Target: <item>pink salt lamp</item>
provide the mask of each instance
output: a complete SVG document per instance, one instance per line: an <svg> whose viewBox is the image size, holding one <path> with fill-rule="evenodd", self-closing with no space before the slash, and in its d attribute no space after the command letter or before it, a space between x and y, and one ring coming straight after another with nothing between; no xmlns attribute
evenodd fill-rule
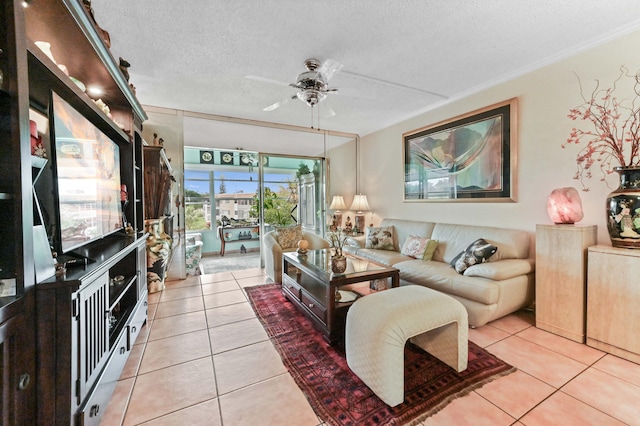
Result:
<svg viewBox="0 0 640 426"><path fill-rule="evenodd" d="M572 224L580 221L584 217L582 206L581 199L577 190L572 187L556 188L550 194L547 201L547 211L550 218L555 224Z"/></svg>

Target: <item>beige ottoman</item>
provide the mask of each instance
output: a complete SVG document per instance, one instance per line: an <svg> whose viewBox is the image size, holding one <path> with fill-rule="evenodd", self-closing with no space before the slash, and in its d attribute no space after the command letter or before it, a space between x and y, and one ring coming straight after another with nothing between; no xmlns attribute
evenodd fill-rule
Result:
<svg viewBox="0 0 640 426"><path fill-rule="evenodd" d="M409 338L412 342L459 372L467 369L468 351L468 323L467 312L463 305L452 297L425 287L414 285L409 285L383 291L358 299L349 309L346 320L345 341L346 360L351 370L383 401L390 406L396 406L404 401L404 345Z"/></svg>

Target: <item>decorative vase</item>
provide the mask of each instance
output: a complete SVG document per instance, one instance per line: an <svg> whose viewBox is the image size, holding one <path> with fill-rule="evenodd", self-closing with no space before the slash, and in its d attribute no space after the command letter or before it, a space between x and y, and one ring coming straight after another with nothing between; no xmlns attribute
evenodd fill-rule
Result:
<svg viewBox="0 0 640 426"><path fill-rule="evenodd" d="M640 167L616 167L614 170L620 174L620 186L608 195L606 208L607 214L607 227L613 247L632 248L640 248Z"/></svg>
<svg viewBox="0 0 640 426"><path fill-rule="evenodd" d="M161 291L165 288L164 281L170 255L171 245L171 239L163 230L162 223L164 219L149 219L145 221L145 230L149 235L146 242L147 260L147 284L149 293Z"/></svg>
<svg viewBox="0 0 640 426"><path fill-rule="evenodd" d="M333 273L338 274L343 274L346 269L347 263L347 259L343 256L338 256L340 257L333 256L335 257L331 257L331 269Z"/></svg>

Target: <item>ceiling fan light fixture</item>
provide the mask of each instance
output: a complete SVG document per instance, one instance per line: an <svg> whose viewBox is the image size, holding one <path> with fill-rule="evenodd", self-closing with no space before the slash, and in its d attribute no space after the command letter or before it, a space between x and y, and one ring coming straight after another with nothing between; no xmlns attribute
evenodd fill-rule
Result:
<svg viewBox="0 0 640 426"><path fill-rule="evenodd" d="M326 93L317 90L310 89L306 90L299 91L296 95L297 97L308 105L312 107L322 101L326 98Z"/></svg>

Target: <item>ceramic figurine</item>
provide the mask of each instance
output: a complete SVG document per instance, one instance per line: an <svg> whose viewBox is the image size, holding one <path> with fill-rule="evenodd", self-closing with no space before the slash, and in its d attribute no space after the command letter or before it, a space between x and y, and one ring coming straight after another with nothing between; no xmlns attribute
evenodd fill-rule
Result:
<svg viewBox="0 0 640 426"><path fill-rule="evenodd" d="M119 57L119 68L128 83L130 76L128 69L130 67L130 63L121 57Z"/></svg>

